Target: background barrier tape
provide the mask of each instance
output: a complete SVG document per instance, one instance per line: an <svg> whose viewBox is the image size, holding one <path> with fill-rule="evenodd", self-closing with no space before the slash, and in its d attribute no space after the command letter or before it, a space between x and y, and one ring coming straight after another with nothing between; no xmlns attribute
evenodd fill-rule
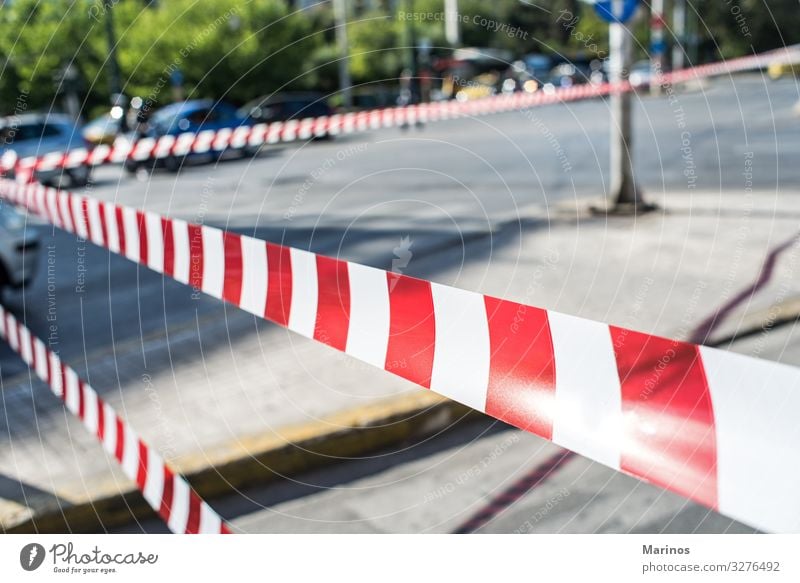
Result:
<svg viewBox="0 0 800 583"><path fill-rule="evenodd" d="M200 498L183 477L172 471L160 455L144 442L133 430L98 394L89 384L83 381L73 369L62 362L57 354L51 351L44 342L35 336L9 312L0 305L0 335L42 381L48 384L56 396L62 399L67 409L80 420L86 429L97 437L107 452L117 460L126 476L135 482L147 502L162 518L172 532L191 534L229 534L231 530L209 505Z"/></svg>
<svg viewBox="0 0 800 583"><path fill-rule="evenodd" d="M21 181L32 180L36 171L124 162L128 159L139 162L194 153L256 147L267 144L338 135L421 122L426 123L463 116L476 116L516 110L555 103L580 100L598 97L621 91L630 91L634 88L627 82L619 84L585 84L559 88L551 92L542 90L531 94L519 92L508 95L499 95L466 102L444 101L311 118L214 131L206 131L154 138L143 138L133 143L128 142L97 146L91 149L82 148L18 160L12 150L0 160L0 171L6 172L13 171ZM704 77L763 67L772 62L800 62L800 48L791 47L784 49L680 70L660 75L654 79L662 85Z"/></svg>
<svg viewBox="0 0 800 583"><path fill-rule="evenodd" d="M518 427L610 467L676 492L761 530L798 532L800 528L800 465L793 462L800 447L800 369L680 341L676 341L442 285L308 252L39 185L0 180L0 195L54 225L203 292Z"/></svg>

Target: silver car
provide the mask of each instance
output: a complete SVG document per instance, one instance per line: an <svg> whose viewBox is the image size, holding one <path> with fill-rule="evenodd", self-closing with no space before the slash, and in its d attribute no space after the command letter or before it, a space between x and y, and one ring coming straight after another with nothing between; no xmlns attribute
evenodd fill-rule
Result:
<svg viewBox="0 0 800 583"><path fill-rule="evenodd" d="M0 200L0 289L7 287L21 287L29 283L37 267L40 248L40 238L37 228L27 223L25 217L19 213L8 203Z"/></svg>
<svg viewBox="0 0 800 583"><path fill-rule="evenodd" d="M64 152L74 149L87 147L88 143L84 139L81 132L67 115L59 114L24 114L0 119L0 156L9 151L15 152L18 158L36 157L56 152ZM35 180L58 188L73 188L83 186L89 181L91 170L89 166L81 166L76 168L39 170L35 172Z"/></svg>

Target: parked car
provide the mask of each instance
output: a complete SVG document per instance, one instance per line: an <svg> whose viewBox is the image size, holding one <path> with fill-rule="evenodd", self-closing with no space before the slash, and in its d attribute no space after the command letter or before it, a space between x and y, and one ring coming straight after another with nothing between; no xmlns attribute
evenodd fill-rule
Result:
<svg viewBox="0 0 800 583"><path fill-rule="evenodd" d="M549 55L534 53L523 56L524 67L528 73L540 86L549 81L549 73L554 65L553 60Z"/></svg>
<svg viewBox="0 0 800 583"><path fill-rule="evenodd" d="M63 152L77 148L92 147L83 138L81 132L69 116L61 114L24 114L0 119L0 157L9 151L15 152L18 158L36 157L56 152ZM62 188L83 186L89 181L91 172L90 166L81 166L76 168L66 169L36 170L34 178L40 182Z"/></svg>
<svg viewBox="0 0 800 583"><path fill-rule="evenodd" d="M334 113L323 94L311 92L283 92L260 97L248 103L238 110L238 114L251 120L255 123L270 123L298 119L328 116Z"/></svg>
<svg viewBox="0 0 800 583"><path fill-rule="evenodd" d="M652 77L652 66L650 60L642 60L633 64L630 70L629 79L630 84L634 87L642 87L644 88L649 87Z"/></svg>
<svg viewBox="0 0 800 583"><path fill-rule="evenodd" d="M84 139L92 145L113 144L120 132L121 127L120 118L115 118L109 113L101 116L89 122L83 127L82 132Z"/></svg>
<svg viewBox="0 0 800 583"><path fill-rule="evenodd" d="M0 289L7 287L20 287L29 283L36 270L40 247L40 238L37 229L26 224L25 218L7 203L0 203Z"/></svg>
<svg viewBox="0 0 800 583"><path fill-rule="evenodd" d="M136 138L147 137L158 138L169 135L175 136L185 133L196 133L207 130L218 130L252 125L252 121L239 115L235 107L227 103L208 99L178 102L164 107L154 112L147 122L146 127ZM216 161L227 152L210 152L205 154L194 153L184 156L173 156L147 161L126 160L124 168L130 172L135 172L142 168L164 167L172 171L177 171L186 159L210 158ZM258 148L246 147L239 151L242 155L254 155Z"/></svg>

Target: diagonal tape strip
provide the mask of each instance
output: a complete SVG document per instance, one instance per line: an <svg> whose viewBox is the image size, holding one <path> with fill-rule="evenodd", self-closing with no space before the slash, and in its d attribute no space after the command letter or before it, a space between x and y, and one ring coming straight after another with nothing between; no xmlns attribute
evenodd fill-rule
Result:
<svg viewBox="0 0 800 583"><path fill-rule="evenodd" d="M135 238L147 227L147 215L137 210L38 185L0 179L0 196L72 233L87 232L91 240L114 251L118 240L137 241L135 252L116 251L130 259L211 295L553 442L600 463L665 488L762 530L800 532L800 466L788 462L800 448L800 369L675 340L671 340L405 276L161 216L162 236ZM53 203L63 198L67 209L97 208L100 230L77 211L68 222ZM153 265L152 257L159 257L164 265Z"/></svg>
<svg viewBox="0 0 800 583"><path fill-rule="evenodd" d="M116 459L126 476L134 481L148 503L167 524L172 532L190 534L230 534L230 528L221 518L189 485L183 477L174 472L157 452L143 441L123 419L105 402L90 385L82 380L72 368L65 364L40 339L35 336L9 312L0 305L0 335L42 381L48 384L55 395L63 400L68 410L79 419L89 432L96 436L108 453Z"/></svg>

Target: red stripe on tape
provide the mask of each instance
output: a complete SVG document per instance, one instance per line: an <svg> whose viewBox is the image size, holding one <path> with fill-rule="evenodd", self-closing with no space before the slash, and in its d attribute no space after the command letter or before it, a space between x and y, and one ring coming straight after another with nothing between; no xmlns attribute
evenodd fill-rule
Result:
<svg viewBox="0 0 800 583"><path fill-rule="evenodd" d="M146 225L146 221L144 213L140 211L136 211L136 221L139 237L138 235L139 245L139 260L141 264L146 266L148 262L148 243Z"/></svg>
<svg viewBox="0 0 800 583"><path fill-rule="evenodd" d="M162 226L164 255L163 273L171 277L174 277L174 270L175 250L172 221L169 219L161 217Z"/></svg>
<svg viewBox="0 0 800 583"><path fill-rule="evenodd" d="M195 496L190 496L189 501L189 510L185 534L195 534L199 533L201 509L201 501L199 497Z"/></svg>
<svg viewBox="0 0 800 583"><path fill-rule="evenodd" d="M610 326L621 386L624 437L620 468L714 508L718 507L716 462L717 458L714 416L707 382L698 348L693 345Z"/></svg>
<svg viewBox="0 0 800 583"><path fill-rule="evenodd" d="M115 215L117 226L119 246L119 253L124 256L126 255L126 243L124 222L123 215L123 211L122 207L118 206L115 209Z"/></svg>
<svg viewBox="0 0 800 583"><path fill-rule="evenodd" d="M232 233L224 232L224 276L223 299L238 306L241 298L241 293L243 269L243 260L242 253L241 238L238 234Z"/></svg>
<svg viewBox="0 0 800 583"><path fill-rule="evenodd" d="M118 461L122 462L124 454L124 426L121 419L118 415L115 415L114 421L116 425L116 439L115 456Z"/></svg>
<svg viewBox="0 0 800 583"><path fill-rule="evenodd" d="M386 370L430 389L433 364L435 336L435 325L433 300L429 282L389 272L386 279L389 287L390 313L390 331L385 366Z"/></svg>
<svg viewBox="0 0 800 583"><path fill-rule="evenodd" d="M317 316L314 333L314 339L329 345L341 351L346 349L350 312L350 299L349 280L347 263L336 259L320 256L316 256L317 267L318 297Z"/></svg>
<svg viewBox="0 0 800 583"><path fill-rule="evenodd" d="M553 428L553 408L555 397L555 364L553 347L546 310L485 296L490 339L490 371L486 407L486 413L513 425L551 440Z"/></svg>
<svg viewBox="0 0 800 583"><path fill-rule="evenodd" d="M278 245L267 243L268 282L267 287L267 299L265 313L266 318L282 326L288 325L292 294L292 284L291 257L289 248Z"/></svg>
<svg viewBox="0 0 800 583"><path fill-rule="evenodd" d="M163 493L160 507L158 513L168 524L173 502L174 474L170 469L165 467L164 470Z"/></svg>
<svg viewBox="0 0 800 583"><path fill-rule="evenodd" d="M138 454L139 461L137 471L136 483L140 490L144 490L147 478L148 468L148 453L146 444L139 439L138 448L139 456Z"/></svg>

